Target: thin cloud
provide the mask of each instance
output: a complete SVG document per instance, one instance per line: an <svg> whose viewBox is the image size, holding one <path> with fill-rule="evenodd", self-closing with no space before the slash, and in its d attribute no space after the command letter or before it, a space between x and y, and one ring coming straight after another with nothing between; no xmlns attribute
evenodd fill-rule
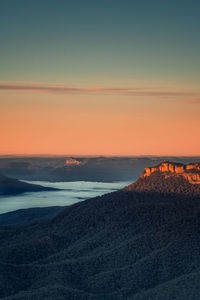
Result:
<svg viewBox="0 0 200 300"><path fill-rule="evenodd" d="M24 84L0 83L0 90L6 90L10 91L14 90L29 91L41 91L54 92L61 93L59 92L66 93L70 93L75 92L73 93L96 92L112 92L129 91L133 91L145 89L145 87L106 87L102 86L90 87L73 87L58 85L44 85Z"/></svg>
<svg viewBox="0 0 200 300"><path fill-rule="evenodd" d="M61 85L47 85L15 83L0 83L0 90L11 91L36 92L56 93L61 94L104 94L130 96L156 97L166 98L170 98L180 100L183 102L198 104L200 103L200 93L188 91L183 91L177 90L161 87L154 87L156 86L150 87L145 86L123 87L106 86L84 87L73 87Z"/></svg>

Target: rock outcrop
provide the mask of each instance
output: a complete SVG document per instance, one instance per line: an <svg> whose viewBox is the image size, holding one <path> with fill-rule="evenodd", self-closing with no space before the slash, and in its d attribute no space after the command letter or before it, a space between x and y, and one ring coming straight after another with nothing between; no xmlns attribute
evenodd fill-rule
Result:
<svg viewBox="0 0 200 300"><path fill-rule="evenodd" d="M83 164L82 163L82 162L72 158L68 158L65 163L67 167L68 166L75 166Z"/></svg>
<svg viewBox="0 0 200 300"><path fill-rule="evenodd" d="M161 174L165 176L165 178L173 177L182 176L186 179L192 184L200 184L200 163L194 163L188 164L186 165L177 163L169 162L164 162L155 167L147 167L144 172L141 176L141 178L145 178L151 175L156 172L163 173Z"/></svg>

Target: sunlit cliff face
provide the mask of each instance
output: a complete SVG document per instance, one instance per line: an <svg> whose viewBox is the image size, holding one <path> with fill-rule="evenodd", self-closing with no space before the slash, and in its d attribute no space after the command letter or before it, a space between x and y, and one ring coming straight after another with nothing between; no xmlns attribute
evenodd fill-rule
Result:
<svg viewBox="0 0 200 300"><path fill-rule="evenodd" d="M67 159L65 163L66 163L66 166L70 166L79 165L83 164L81 162L75 159L71 158L68 158L70 159Z"/></svg>
<svg viewBox="0 0 200 300"><path fill-rule="evenodd" d="M170 162L165 162L155 167L150 167L146 168L144 173L142 174L141 178L144 178L149 176L153 173L155 172L159 172L164 173L163 176L164 174L166 179L167 178L171 176L182 176L186 179L192 184L200 184L200 163L188 164L189 165L178 164Z"/></svg>

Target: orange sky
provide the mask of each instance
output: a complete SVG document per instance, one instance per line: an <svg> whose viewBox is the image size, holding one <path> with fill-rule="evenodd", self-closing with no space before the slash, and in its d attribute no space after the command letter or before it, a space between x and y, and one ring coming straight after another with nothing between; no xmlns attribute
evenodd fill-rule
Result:
<svg viewBox="0 0 200 300"><path fill-rule="evenodd" d="M200 147L199 131L200 125L200 104L184 91L184 95L164 96L150 93L144 94L138 94L115 91L110 93L98 91L93 93L57 93L39 91L13 90L0 90L1 105L0 116L1 140L0 154L52 154L97 155L141 155L145 154L158 155L200 155Z"/></svg>
<svg viewBox="0 0 200 300"><path fill-rule="evenodd" d="M200 140L199 136L200 120L200 33L200 1L173 1L51 1L21 1L1 1L0 18L1 45L0 50L0 154L55 154L98 155L200 155Z"/></svg>

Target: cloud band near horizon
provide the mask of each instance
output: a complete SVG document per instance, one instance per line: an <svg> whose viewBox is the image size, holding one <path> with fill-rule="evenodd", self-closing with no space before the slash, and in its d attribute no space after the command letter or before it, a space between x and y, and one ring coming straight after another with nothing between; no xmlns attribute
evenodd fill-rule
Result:
<svg viewBox="0 0 200 300"><path fill-rule="evenodd" d="M12 91L35 92L41 92L67 94L85 94L90 93L103 94L103 93L115 95L132 96L160 97L171 98L176 98L176 99L186 103L196 104L200 104L200 93L198 92L185 91L175 90L170 90L166 88L153 86L152 87L142 86L133 86L135 87L129 86L125 87L107 86L96 86L92 87L88 86L84 87L73 87L62 85L43 85L39 84L9 83L0 83L0 91Z"/></svg>

